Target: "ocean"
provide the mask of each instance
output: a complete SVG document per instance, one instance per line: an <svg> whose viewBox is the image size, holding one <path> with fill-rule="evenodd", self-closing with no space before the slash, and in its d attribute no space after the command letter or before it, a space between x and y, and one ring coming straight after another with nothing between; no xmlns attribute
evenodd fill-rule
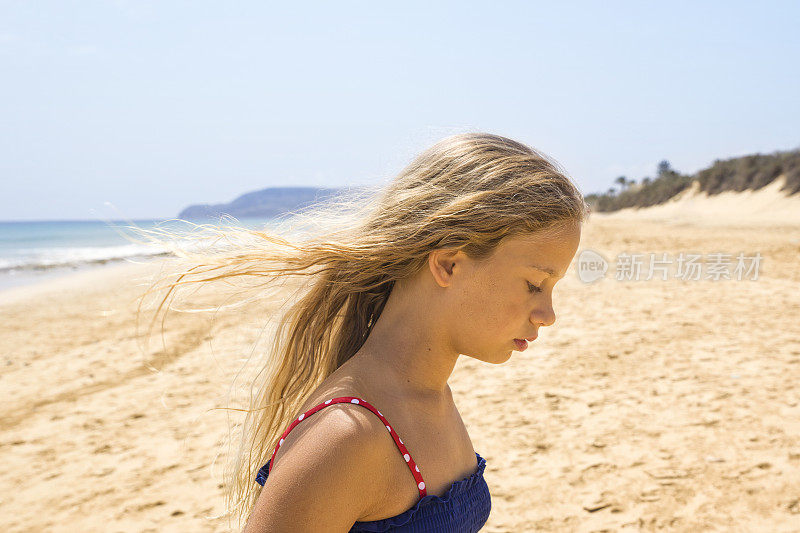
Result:
<svg viewBox="0 0 800 533"><path fill-rule="evenodd" d="M35 283L43 279L89 268L99 268L124 261L145 261L172 255L167 249L145 242L145 238L126 226L133 225L144 230L171 229L186 233L193 227L188 223L172 219L160 220L94 221L21 221L0 222L0 290L16 286ZM250 228L269 228L274 219L240 219L233 223L238 226ZM209 223L220 224L219 220L193 222L197 224Z"/></svg>

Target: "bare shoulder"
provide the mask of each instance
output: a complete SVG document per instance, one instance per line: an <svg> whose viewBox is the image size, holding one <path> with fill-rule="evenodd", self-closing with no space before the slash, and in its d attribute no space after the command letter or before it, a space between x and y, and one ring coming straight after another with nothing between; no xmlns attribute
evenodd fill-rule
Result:
<svg viewBox="0 0 800 533"><path fill-rule="evenodd" d="M272 469L254 507L244 531L248 533L267 531L306 531L311 532L348 531L354 522L367 515L383 502L389 486L387 462L390 440L380 419L362 407L346 404L336 404L325 408L310 416L291 431L275 456Z"/></svg>

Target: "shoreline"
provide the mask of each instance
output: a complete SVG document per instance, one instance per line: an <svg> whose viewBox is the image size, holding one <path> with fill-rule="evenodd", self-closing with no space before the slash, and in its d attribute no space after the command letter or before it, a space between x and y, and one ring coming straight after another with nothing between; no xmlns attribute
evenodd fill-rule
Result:
<svg viewBox="0 0 800 533"><path fill-rule="evenodd" d="M90 283L117 280L122 276L128 274L134 276L138 273L143 273L154 267L160 262L160 259L133 261L128 260L108 262L104 264L89 264L69 269L53 269L43 272L22 274L10 284L6 276L0 277L0 304L8 304L35 297L43 294L72 288Z"/></svg>

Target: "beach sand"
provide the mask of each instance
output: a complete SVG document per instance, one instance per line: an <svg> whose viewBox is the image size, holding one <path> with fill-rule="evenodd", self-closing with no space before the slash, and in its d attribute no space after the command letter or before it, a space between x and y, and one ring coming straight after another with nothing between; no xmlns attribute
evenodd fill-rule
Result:
<svg viewBox="0 0 800 533"><path fill-rule="evenodd" d="M590 248L612 261L619 253L761 253L758 280L683 280L617 281L612 272L602 281L584 283L576 276L576 261L554 292L556 325L543 329L531 347L500 366L461 357L450 383L476 450L487 459L486 478L492 493L492 514L483 531L800 531L800 272L800 198L781 198L774 190L770 213L735 196L726 209L722 199L683 198L684 204L593 216L585 227L579 252ZM125 264L0 292L0 380L4 401L0 449L0 528L4 531L228 531L227 521L210 518L224 511L221 485L229 414L213 408L224 406L232 378L264 334L259 330L275 304L261 302L216 315L172 313L167 318L164 350L157 332L146 352L139 349L135 324L136 300L157 266Z"/></svg>

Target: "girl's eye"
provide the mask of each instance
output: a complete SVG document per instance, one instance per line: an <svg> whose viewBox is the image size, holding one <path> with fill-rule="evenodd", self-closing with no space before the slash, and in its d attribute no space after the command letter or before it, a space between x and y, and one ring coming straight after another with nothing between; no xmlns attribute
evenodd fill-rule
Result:
<svg viewBox="0 0 800 533"><path fill-rule="evenodd" d="M542 292L542 290L541 288L534 285L529 282L527 282L529 292L531 293L535 293Z"/></svg>

